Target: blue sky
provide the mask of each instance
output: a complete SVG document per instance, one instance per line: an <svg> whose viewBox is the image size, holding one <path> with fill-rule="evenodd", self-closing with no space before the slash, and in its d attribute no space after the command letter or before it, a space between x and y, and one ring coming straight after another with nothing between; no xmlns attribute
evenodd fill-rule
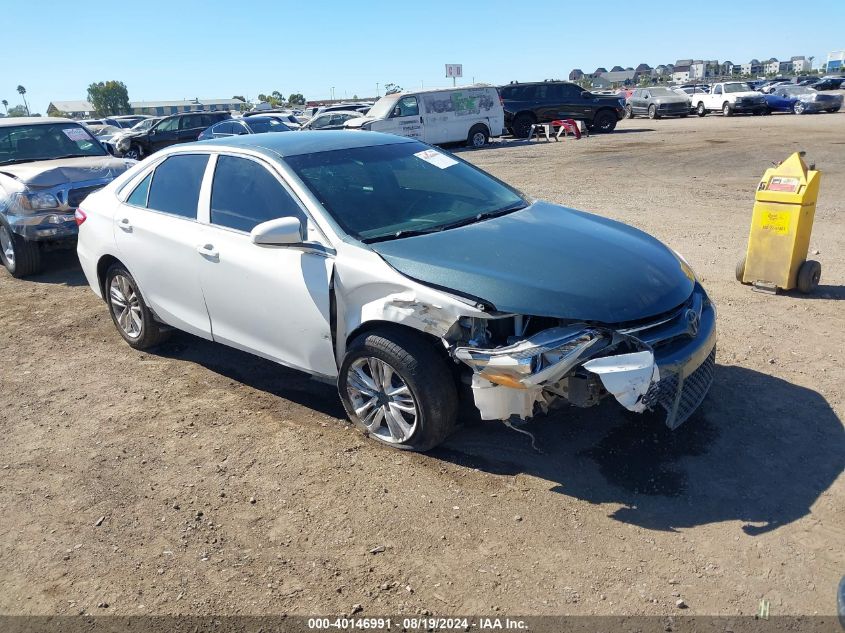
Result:
<svg viewBox="0 0 845 633"><path fill-rule="evenodd" d="M15 86L24 84L31 109L43 113L51 100L84 99L90 82L116 79L126 83L131 100L231 97L236 94L254 98L261 92L303 93L308 99L329 98L332 86L336 97L374 96L377 83L394 82L407 89L445 85L444 63L463 63L464 83L565 78L574 66L589 72L600 66L635 66L642 61L654 66L688 57L746 62L751 58L815 56L818 64L831 51L845 48L845 2L814 0L795 2L739 0L699 3L656 0L646 3L619 2L477 1L364 2L341 0L223 2L215 0L148 0L142 3L92 2L84 6L46 0L35 2L5 2L2 7L3 45L0 55L0 99L21 103ZM530 16L546 17L549 26L531 26Z"/></svg>

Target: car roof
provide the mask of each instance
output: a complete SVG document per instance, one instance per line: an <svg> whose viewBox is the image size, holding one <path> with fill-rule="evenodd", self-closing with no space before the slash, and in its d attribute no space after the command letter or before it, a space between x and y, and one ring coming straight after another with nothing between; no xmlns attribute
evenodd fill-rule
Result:
<svg viewBox="0 0 845 633"><path fill-rule="evenodd" d="M0 127L40 124L50 124L61 123L78 125L77 122L67 118L53 117L4 117L0 119Z"/></svg>
<svg viewBox="0 0 845 633"><path fill-rule="evenodd" d="M208 146L250 149L272 156L274 154L282 157L347 149L415 142L414 139L375 132L352 130L322 130L320 131L300 131L293 134L278 134L244 135L177 145L180 150Z"/></svg>

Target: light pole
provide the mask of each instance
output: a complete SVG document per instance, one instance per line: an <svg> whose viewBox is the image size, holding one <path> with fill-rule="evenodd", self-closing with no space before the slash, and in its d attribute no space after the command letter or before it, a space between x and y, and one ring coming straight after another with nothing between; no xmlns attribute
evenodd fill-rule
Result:
<svg viewBox="0 0 845 633"><path fill-rule="evenodd" d="M335 89L335 88L333 85L331 88L331 100L334 101Z"/></svg>
<svg viewBox="0 0 845 633"><path fill-rule="evenodd" d="M377 90L377 97L380 97L379 85L378 81L376 84Z"/></svg>

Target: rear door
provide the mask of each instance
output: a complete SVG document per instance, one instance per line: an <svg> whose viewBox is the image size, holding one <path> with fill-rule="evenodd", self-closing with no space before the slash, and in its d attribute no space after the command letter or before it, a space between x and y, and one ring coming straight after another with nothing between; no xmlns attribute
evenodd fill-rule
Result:
<svg viewBox="0 0 845 633"><path fill-rule="evenodd" d="M202 290L210 316L214 340L301 370L334 377L337 373L330 326L329 286L333 264L323 245L315 243L322 236L310 222L302 206L276 173L263 161L250 157L223 154L217 157L204 230L203 246L206 252L200 263ZM303 225L303 244L280 246L253 245L249 232L259 223L286 216L298 217Z"/></svg>
<svg viewBox="0 0 845 633"><path fill-rule="evenodd" d="M198 200L209 157L205 154L178 154L166 159L136 187L114 216L115 226L114 232L121 259L135 278L148 305L167 324L204 338L211 338L210 323L199 281L199 266L201 258L197 251L202 239L202 228L197 221Z"/></svg>
<svg viewBox="0 0 845 633"><path fill-rule="evenodd" d="M182 116L179 128L178 137L180 143L196 141L201 132L215 122L210 116L198 112L193 114L187 114Z"/></svg>

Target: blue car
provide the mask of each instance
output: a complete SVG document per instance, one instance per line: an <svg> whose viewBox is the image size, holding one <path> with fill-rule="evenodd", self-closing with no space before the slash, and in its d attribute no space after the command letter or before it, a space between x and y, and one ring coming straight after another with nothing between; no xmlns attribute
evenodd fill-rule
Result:
<svg viewBox="0 0 845 633"><path fill-rule="evenodd" d="M274 117L253 116L248 118L238 119L231 119L219 122L211 126L205 130L199 135L198 140L204 140L241 135L253 134L271 132L283 132L292 131L289 127Z"/></svg>
<svg viewBox="0 0 845 633"><path fill-rule="evenodd" d="M815 112L836 112L842 107L842 95L834 94L823 94L807 86L791 85L777 87L771 94L764 95L769 112L792 112L796 114L801 114Z"/></svg>

